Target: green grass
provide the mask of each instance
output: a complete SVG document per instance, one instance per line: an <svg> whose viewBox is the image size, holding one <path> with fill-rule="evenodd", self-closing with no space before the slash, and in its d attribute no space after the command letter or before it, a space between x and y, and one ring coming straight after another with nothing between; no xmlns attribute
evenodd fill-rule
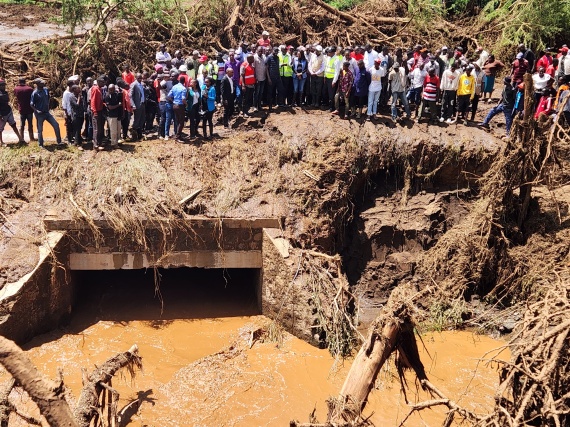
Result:
<svg viewBox="0 0 570 427"><path fill-rule="evenodd" d="M336 8L340 10L345 10L350 9L356 6L361 3L362 3L363 0L323 0L327 3Z"/></svg>

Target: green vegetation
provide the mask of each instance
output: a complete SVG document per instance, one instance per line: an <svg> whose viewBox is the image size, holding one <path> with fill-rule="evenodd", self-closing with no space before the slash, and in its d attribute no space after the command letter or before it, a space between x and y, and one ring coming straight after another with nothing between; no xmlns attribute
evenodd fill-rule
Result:
<svg viewBox="0 0 570 427"><path fill-rule="evenodd" d="M363 2L363 0L325 0L325 2L336 8L340 10L347 10L352 8Z"/></svg>

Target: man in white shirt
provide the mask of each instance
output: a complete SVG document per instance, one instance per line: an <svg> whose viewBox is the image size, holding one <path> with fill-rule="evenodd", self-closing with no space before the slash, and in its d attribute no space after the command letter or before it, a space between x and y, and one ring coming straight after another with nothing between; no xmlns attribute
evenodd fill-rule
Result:
<svg viewBox="0 0 570 427"><path fill-rule="evenodd" d="M367 71L374 67L374 62L378 57L379 55L377 51L373 49L371 45L369 44L365 45L364 61Z"/></svg>
<svg viewBox="0 0 570 427"><path fill-rule="evenodd" d="M256 82L255 90L254 95L254 106L253 111L255 112L262 109L262 102L265 90L266 82L266 73L267 75L265 60L266 62L266 57L264 53L264 46L258 46L255 53L254 58L254 63Z"/></svg>
<svg viewBox="0 0 570 427"><path fill-rule="evenodd" d="M418 107L421 101L421 96L422 94L424 81L427 75L424 64L423 63L415 67L413 71L409 75L410 83L410 87L407 96L408 101L414 105L414 110Z"/></svg>
<svg viewBox="0 0 570 427"><path fill-rule="evenodd" d="M455 111L456 97L460 74L461 74L458 68L458 64L454 62L451 66L443 72L440 87L441 92L443 93L442 98L441 116L439 120L441 122L448 120L453 120L450 118L455 117Z"/></svg>
<svg viewBox="0 0 570 427"><path fill-rule="evenodd" d="M368 99L368 106L367 110L368 120L371 120L372 116L377 115L377 109L380 96L382 89L382 79L386 74L386 69L381 66L382 62L381 58L377 58L374 62L374 66L369 69L371 76L371 82L369 86Z"/></svg>
<svg viewBox="0 0 570 427"><path fill-rule="evenodd" d="M62 96L62 101L61 106L64 112L65 123L66 131L67 136L66 137L68 143L73 145L73 137L72 110L70 99L73 95L71 87L79 83L79 76L75 76L69 77L67 83L67 87Z"/></svg>
<svg viewBox="0 0 570 427"><path fill-rule="evenodd" d="M315 48L315 52L309 61L308 70L311 77L311 91L312 107L320 107L321 98L324 80L324 74L326 63L326 59L323 54L323 49L319 44Z"/></svg>
<svg viewBox="0 0 570 427"><path fill-rule="evenodd" d="M545 73L545 68L540 66L537 73L532 75L534 90L534 101L535 99L534 109L536 110L537 107L545 89L549 86L552 86L551 80L551 76Z"/></svg>
<svg viewBox="0 0 570 427"><path fill-rule="evenodd" d="M391 115L394 122L398 118L397 107L398 99L404 107L406 112L406 117L408 120L411 116L409 105L405 93L406 79L405 70L399 63L395 62L392 71L389 73L388 80L391 86L392 96Z"/></svg>
<svg viewBox="0 0 570 427"><path fill-rule="evenodd" d="M166 47L163 43L159 47L159 49L156 54L155 58L157 63L163 65L163 67L169 66L172 60L171 55L167 52Z"/></svg>
<svg viewBox="0 0 570 427"><path fill-rule="evenodd" d="M478 60L474 62L480 67L481 69L489 57L489 53L480 46L478 46L476 50L476 53L480 55L479 56Z"/></svg>

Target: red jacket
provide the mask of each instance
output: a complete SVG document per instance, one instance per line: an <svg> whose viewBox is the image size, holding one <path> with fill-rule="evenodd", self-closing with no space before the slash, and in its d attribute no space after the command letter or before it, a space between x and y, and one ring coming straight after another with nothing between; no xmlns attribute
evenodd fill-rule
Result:
<svg viewBox="0 0 570 427"><path fill-rule="evenodd" d="M101 90L98 86L94 85L93 85L91 89L90 105L91 107L92 112L97 113L103 110L104 107L102 98L102 94Z"/></svg>

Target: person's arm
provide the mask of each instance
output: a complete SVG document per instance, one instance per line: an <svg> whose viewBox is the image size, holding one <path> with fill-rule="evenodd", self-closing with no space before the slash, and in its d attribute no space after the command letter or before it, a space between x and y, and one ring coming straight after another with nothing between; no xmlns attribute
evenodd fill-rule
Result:
<svg viewBox="0 0 570 427"><path fill-rule="evenodd" d="M132 110L135 111L136 109L136 105L135 105L133 97L134 93L134 88L135 84L131 84L129 87L128 93L129 95L129 100Z"/></svg>

